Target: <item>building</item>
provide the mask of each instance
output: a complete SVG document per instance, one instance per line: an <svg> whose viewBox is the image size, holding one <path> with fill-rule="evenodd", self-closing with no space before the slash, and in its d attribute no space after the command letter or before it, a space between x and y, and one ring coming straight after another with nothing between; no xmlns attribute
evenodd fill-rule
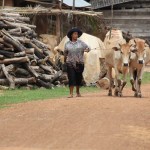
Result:
<svg viewBox="0 0 150 150"><path fill-rule="evenodd" d="M134 36L132 37L138 37L150 40L150 0L90 0L92 7L95 11L102 11L104 15L106 25L110 27L117 28L130 33ZM113 5L113 18L112 16L111 5L112 7L112 1L114 2ZM112 25L111 23L112 21Z"/></svg>
<svg viewBox="0 0 150 150"><path fill-rule="evenodd" d="M110 9L111 5L113 4L114 9L131 9L146 8L150 8L150 0L90 0L90 2L92 6L92 8L96 10L101 9Z"/></svg>

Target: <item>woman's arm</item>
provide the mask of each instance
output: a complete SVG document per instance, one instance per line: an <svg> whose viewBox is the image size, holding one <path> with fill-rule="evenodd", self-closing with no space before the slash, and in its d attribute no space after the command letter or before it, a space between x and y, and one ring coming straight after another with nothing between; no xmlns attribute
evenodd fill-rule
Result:
<svg viewBox="0 0 150 150"><path fill-rule="evenodd" d="M89 52L90 51L90 47L84 42L82 40L82 44L84 52Z"/></svg>

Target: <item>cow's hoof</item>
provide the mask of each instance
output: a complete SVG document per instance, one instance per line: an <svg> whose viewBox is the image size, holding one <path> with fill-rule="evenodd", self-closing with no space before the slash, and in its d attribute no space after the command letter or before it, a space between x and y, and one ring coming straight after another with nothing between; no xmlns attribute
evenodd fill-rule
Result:
<svg viewBox="0 0 150 150"><path fill-rule="evenodd" d="M141 98L142 98L142 94L140 93L138 93L138 97Z"/></svg>
<svg viewBox="0 0 150 150"><path fill-rule="evenodd" d="M108 96L112 96L112 93L108 93Z"/></svg>
<svg viewBox="0 0 150 150"><path fill-rule="evenodd" d="M136 93L135 92L134 97L138 97L138 94Z"/></svg>
<svg viewBox="0 0 150 150"><path fill-rule="evenodd" d="M119 92L117 89L115 89L114 94L114 96L118 96Z"/></svg>
<svg viewBox="0 0 150 150"><path fill-rule="evenodd" d="M119 92L118 95L120 97L122 97L122 93Z"/></svg>
<svg viewBox="0 0 150 150"><path fill-rule="evenodd" d="M114 93L114 96L118 96L118 92L116 90Z"/></svg>

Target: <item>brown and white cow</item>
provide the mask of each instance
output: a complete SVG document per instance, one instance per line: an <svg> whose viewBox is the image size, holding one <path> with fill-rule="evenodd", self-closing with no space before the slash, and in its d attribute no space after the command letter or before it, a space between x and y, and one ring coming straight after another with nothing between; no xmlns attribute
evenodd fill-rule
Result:
<svg viewBox="0 0 150 150"><path fill-rule="evenodd" d="M111 35L110 37L110 32L107 33L105 38L104 43L106 47L105 57L107 68L108 66L108 75L110 82L109 90L108 95L111 96L112 96L112 82L113 84L112 77L112 68L116 69L115 70L115 92L115 96L122 96L122 91L127 82L126 79L127 74L129 69L129 64L131 51L130 50L131 48L129 44L127 43L126 42L122 35L122 31L120 30L113 30L111 31ZM119 77L120 72L121 73L123 74L123 84L121 81Z"/></svg>
<svg viewBox="0 0 150 150"><path fill-rule="evenodd" d="M131 50L132 51L130 64L130 81L132 86L132 90L135 92L134 96L137 97L142 97L141 90L141 86L142 78L144 71L145 66L149 61L150 63L150 49L148 45L149 44L146 44L145 40L137 38L130 40Z"/></svg>

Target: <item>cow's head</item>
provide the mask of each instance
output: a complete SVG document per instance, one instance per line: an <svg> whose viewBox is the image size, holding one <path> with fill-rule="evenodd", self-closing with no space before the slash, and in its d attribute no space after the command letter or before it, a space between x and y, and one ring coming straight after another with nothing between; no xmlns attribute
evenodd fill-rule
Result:
<svg viewBox="0 0 150 150"><path fill-rule="evenodd" d="M144 64L145 63L146 53L146 49L148 46L144 40L134 40L134 44L131 45L131 53L132 51L135 55L137 59L137 63L140 64Z"/></svg>
<svg viewBox="0 0 150 150"><path fill-rule="evenodd" d="M125 67L128 67L129 65L130 60L131 50L130 46L127 42L126 44L121 44L123 45L119 44L119 47L113 47L114 52L115 51L118 51L120 56L118 56L122 59L122 63L124 64L121 64Z"/></svg>

